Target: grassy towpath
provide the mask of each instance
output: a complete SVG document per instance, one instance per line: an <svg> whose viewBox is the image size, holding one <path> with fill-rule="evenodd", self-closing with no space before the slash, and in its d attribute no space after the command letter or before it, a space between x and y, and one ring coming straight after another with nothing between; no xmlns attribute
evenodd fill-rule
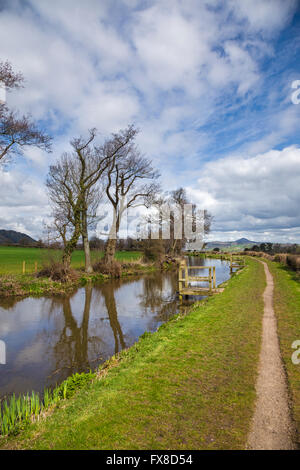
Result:
<svg viewBox="0 0 300 470"><path fill-rule="evenodd" d="M277 263L271 262L267 262L274 280L274 309L277 320L277 328L281 352L287 376L289 391L291 402L292 414L297 430L296 443L300 449L300 353L300 344L293 348L292 346L295 341L300 341L300 275ZM295 356L293 362L292 355Z"/></svg>
<svg viewBox="0 0 300 470"><path fill-rule="evenodd" d="M256 386L257 396L256 406L248 441L248 448L259 450L293 450L296 448L295 443L295 428L290 411L288 390L286 376L284 369L280 350L277 329L277 323L273 308L274 300L274 285L273 278L266 262L262 262L266 276L267 284L264 294L264 314L263 319L262 342L259 365L259 373Z"/></svg>
<svg viewBox="0 0 300 470"><path fill-rule="evenodd" d="M230 280L224 292L196 305L188 315L176 318L165 324L155 334L147 334L131 348L112 360L106 375L78 392L75 397L61 403L48 418L32 424L17 436L0 441L0 445L5 448L60 449L241 449L245 447L255 400L255 386L260 346L265 282L263 264L249 258L245 269Z"/></svg>

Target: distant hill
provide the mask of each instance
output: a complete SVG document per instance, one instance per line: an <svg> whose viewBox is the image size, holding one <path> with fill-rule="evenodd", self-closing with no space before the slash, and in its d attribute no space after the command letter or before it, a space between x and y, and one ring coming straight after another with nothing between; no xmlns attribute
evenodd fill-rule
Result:
<svg viewBox="0 0 300 470"><path fill-rule="evenodd" d="M251 241L245 238L241 238L232 243L237 244L257 244L261 242L259 242Z"/></svg>
<svg viewBox="0 0 300 470"><path fill-rule="evenodd" d="M11 230L0 230L0 245L34 245L37 243L34 239L27 235L23 233Z"/></svg>
<svg viewBox="0 0 300 470"><path fill-rule="evenodd" d="M247 247L251 247L254 245L260 244L260 242L252 241L245 238L240 238L240 239L233 241L224 241L226 242L218 241L212 241L207 243L205 247L205 249L210 250L214 248L227 249L235 249L242 250Z"/></svg>

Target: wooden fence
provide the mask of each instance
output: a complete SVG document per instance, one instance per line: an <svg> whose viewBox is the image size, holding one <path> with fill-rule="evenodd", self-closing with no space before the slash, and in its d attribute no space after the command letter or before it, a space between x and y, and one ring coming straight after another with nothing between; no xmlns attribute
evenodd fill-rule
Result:
<svg viewBox="0 0 300 470"><path fill-rule="evenodd" d="M234 268L235 268L239 269L245 266L245 258L240 256L235 256L237 255L230 254L230 270L231 274Z"/></svg>
<svg viewBox="0 0 300 470"><path fill-rule="evenodd" d="M191 266L187 265L186 261L182 261L179 266L178 283L179 289L178 291L180 300L182 301L183 295L201 296L212 295L212 294L221 292L224 290L216 288L216 277L215 266ZM193 270L199 270L208 271L208 275L193 275L189 272ZM207 286L191 285L192 282L202 282L207 284Z"/></svg>

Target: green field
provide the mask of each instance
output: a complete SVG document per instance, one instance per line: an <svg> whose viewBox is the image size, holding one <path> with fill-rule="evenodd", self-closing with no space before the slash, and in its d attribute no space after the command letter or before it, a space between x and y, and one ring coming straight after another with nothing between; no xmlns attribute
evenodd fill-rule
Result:
<svg viewBox="0 0 300 470"><path fill-rule="evenodd" d="M0 246L0 274L21 274L22 272L23 260L26 264L26 273L34 273L35 263L36 261L38 265L38 269L42 267L43 263L46 262L49 257L54 257L58 258L61 253L57 250L50 250L38 248L16 247L10 247ZM133 252L116 252L116 258L120 261L125 261L136 260L141 257L141 253L132 251ZM76 250L72 256L72 266L75 268L79 268L84 266L84 252L81 250ZM103 252L97 251L91 251L92 261L96 261L103 256Z"/></svg>
<svg viewBox="0 0 300 470"><path fill-rule="evenodd" d="M50 416L30 425L16 437L0 440L0 445L6 448L61 449L244 449L255 402L255 385L261 337L261 323L263 312L262 294L266 283L262 264L250 258L246 268L230 280L224 292L196 305L186 316L177 317L165 324L154 334L145 334L139 342L116 358L111 359L107 375L79 391L75 397L61 403Z"/></svg>

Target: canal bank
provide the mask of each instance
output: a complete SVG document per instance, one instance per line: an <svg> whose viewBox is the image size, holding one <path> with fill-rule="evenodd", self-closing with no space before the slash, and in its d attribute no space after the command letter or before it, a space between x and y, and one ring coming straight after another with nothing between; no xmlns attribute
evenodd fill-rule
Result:
<svg viewBox="0 0 300 470"><path fill-rule="evenodd" d="M51 416L31 425L16 438L2 439L2 446L11 448L102 449L217 449L244 448L250 421L253 411L263 308L262 294L265 286L263 266L249 258L247 266L241 273L230 280L224 292L194 306L187 316L177 316L162 325L155 334L146 334L129 349L112 358L106 372L101 374L101 378L78 392L76 396L56 408Z"/></svg>
<svg viewBox="0 0 300 470"><path fill-rule="evenodd" d="M98 282L107 282L115 276L95 272L91 274L87 274L82 271L75 271L74 269L72 278L63 282L46 277L39 277L34 274L5 274L0 276L0 301L4 299L16 299L30 296L35 297L48 296L46 297L57 296L63 296L72 292L89 282L93 283ZM126 263L121 270L121 278L124 278L149 273L159 270L159 268L153 264L146 264L135 262L137 263Z"/></svg>

